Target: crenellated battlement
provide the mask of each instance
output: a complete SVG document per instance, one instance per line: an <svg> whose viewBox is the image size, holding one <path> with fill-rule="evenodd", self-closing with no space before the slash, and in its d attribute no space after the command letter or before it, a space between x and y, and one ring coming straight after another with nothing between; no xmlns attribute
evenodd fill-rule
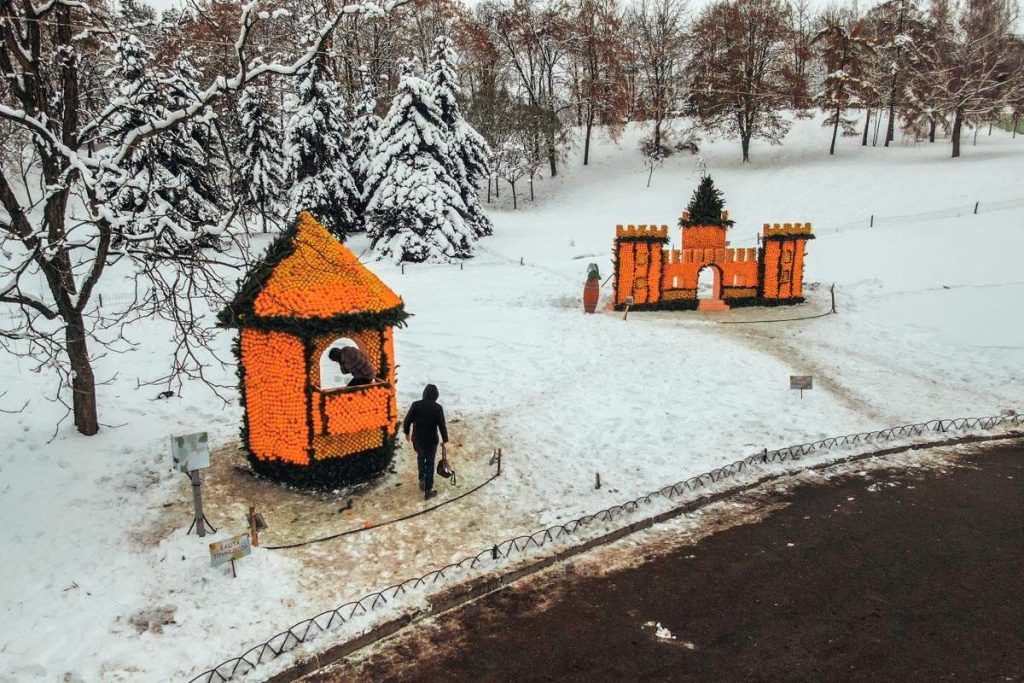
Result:
<svg viewBox="0 0 1024 683"><path fill-rule="evenodd" d="M691 263L707 264L712 263L737 263L756 262L758 258L757 248L708 248L706 249L680 249L667 250L666 257L666 262L670 264Z"/></svg>
<svg viewBox="0 0 1024 683"><path fill-rule="evenodd" d="M776 305L803 302L804 261L807 241L815 239L811 222L764 223L759 247L731 247L727 237L729 228L734 224L709 178L705 177L678 224L681 229L679 248L670 248L667 225L647 224L617 225L613 248L615 281L613 307L621 311L629 307L635 310L727 310L729 306Z"/></svg>
<svg viewBox="0 0 1024 683"><path fill-rule="evenodd" d="M654 239L667 241L668 237L668 225L662 225L659 227L657 224L642 224L636 225L630 224L625 226L621 225L616 225L616 239L626 238L641 239Z"/></svg>
<svg viewBox="0 0 1024 683"><path fill-rule="evenodd" d="M781 224L777 223L772 224L766 223L763 224L763 237L786 237L808 235L813 235L812 224L808 223L785 223Z"/></svg>

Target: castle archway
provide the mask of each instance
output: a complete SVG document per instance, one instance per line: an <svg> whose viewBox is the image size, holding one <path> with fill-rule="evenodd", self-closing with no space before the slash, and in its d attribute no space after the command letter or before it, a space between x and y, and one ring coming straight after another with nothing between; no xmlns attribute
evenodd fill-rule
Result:
<svg viewBox="0 0 1024 683"><path fill-rule="evenodd" d="M698 299L721 299L722 271L716 264L708 264L700 269L698 273L697 292Z"/></svg>

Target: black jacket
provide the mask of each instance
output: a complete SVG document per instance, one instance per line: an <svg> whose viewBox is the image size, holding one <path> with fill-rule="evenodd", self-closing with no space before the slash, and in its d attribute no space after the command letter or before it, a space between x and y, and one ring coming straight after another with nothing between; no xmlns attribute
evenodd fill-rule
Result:
<svg viewBox="0 0 1024 683"><path fill-rule="evenodd" d="M430 447L438 444L438 432L440 432L441 441L445 443L449 440L442 406L436 402L440 393L434 384L428 384L424 390L422 400L414 401L403 422L404 435L408 436L412 427L412 439L414 444Z"/></svg>

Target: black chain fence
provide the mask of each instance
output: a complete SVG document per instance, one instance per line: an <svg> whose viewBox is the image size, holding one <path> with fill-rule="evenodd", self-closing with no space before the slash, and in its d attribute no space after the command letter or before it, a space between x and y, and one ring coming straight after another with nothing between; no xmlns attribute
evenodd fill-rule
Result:
<svg viewBox="0 0 1024 683"><path fill-rule="evenodd" d="M828 451L933 434L944 434L978 430L990 430L1000 427L1024 427L1024 414L1009 414L999 416L944 419L892 427L880 430L827 438L774 450L765 449L761 452L600 511L529 534L504 540L480 552L418 577L408 579L302 621L245 652L195 676L189 683L220 683L251 671L261 663L273 660L320 634L387 605L420 588L433 586L461 570L481 567L575 535L590 524L610 522L633 513L658 499L674 500L688 493L696 492L759 466L798 460L803 457Z"/></svg>

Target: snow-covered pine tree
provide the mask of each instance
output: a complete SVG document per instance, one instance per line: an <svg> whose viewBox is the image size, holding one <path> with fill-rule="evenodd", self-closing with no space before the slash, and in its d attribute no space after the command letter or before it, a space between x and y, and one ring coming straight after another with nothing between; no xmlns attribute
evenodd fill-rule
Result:
<svg viewBox="0 0 1024 683"><path fill-rule="evenodd" d="M251 86L242 91L238 106L240 133L238 141L238 150L240 157L238 168L239 193L242 197L243 207L257 212L261 218L263 231L267 232L268 217L279 218L281 211L280 205L286 185L285 160L281 152L282 136L277 117L268 114L255 87Z"/></svg>
<svg viewBox="0 0 1024 683"><path fill-rule="evenodd" d="M359 208L357 219L361 228L365 229L366 218L365 213L366 204L363 198L365 193L373 155L378 145L378 136L382 122L375 112L377 102L376 88L368 68L365 64L359 67L360 87L354 109L354 115L349 142L350 165L352 175L359 193L358 200Z"/></svg>
<svg viewBox="0 0 1024 683"><path fill-rule="evenodd" d="M461 113L458 102L460 92L454 67L455 57L452 41L444 35L435 39L427 78L433 90L433 95L441 112L442 118L451 136L461 196L469 212L469 221L474 232L478 237L493 234L493 226L479 202L478 191L482 182L490 176L489 160L493 154L487 142L466 120Z"/></svg>
<svg viewBox="0 0 1024 683"><path fill-rule="evenodd" d="M217 163L209 154L215 148L206 121L201 117L196 117L134 146L123 164L133 172L132 180L109 189L118 210L136 214L128 233L141 236L155 233L156 238L149 244L154 256L164 257L216 243L210 234L220 217L223 199L217 178ZM175 63L171 76L159 78L147 72L151 53L135 35L123 34L114 45L115 65L108 74L112 78L117 106L110 118L106 133L109 144L119 144L126 131L164 116L172 109L180 109L192 103L198 87L194 81L197 72L183 59ZM125 246L120 241L114 248Z"/></svg>
<svg viewBox="0 0 1024 683"><path fill-rule="evenodd" d="M433 98L433 86L413 74L410 66L406 65L388 114L383 122L367 185L367 229L378 257L402 261L420 262L470 257L474 232L468 220L469 210L463 201L449 133L440 108Z"/></svg>
<svg viewBox="0 0 1024 683"><path fill-rule="evenodd" d="M216 114L211 110L206 110L203 114L183 122L166 133L154 138L154 149L157 163L162 175L160 194L177 213L178 219L204 235L198 239L201 246L212 246L216 240L209 234L215 230L224 212L226 201L219 178L225 169L222 148L213 127ZM184 55L176 61L168 78L164 106L167 112L182 109L196 102L201 74Z"/></svg>
<svg viewBox="0 0 1024 683"><path fill-rule="evenodd" d="M357 227L358 192L350 170L344 106L337 84L320 58L311 61L304 69L298 89L298 107L290 119L287 129L287 153L291 170L290 213L294 215L303 210L308 211L342 241Z"/></svg>

